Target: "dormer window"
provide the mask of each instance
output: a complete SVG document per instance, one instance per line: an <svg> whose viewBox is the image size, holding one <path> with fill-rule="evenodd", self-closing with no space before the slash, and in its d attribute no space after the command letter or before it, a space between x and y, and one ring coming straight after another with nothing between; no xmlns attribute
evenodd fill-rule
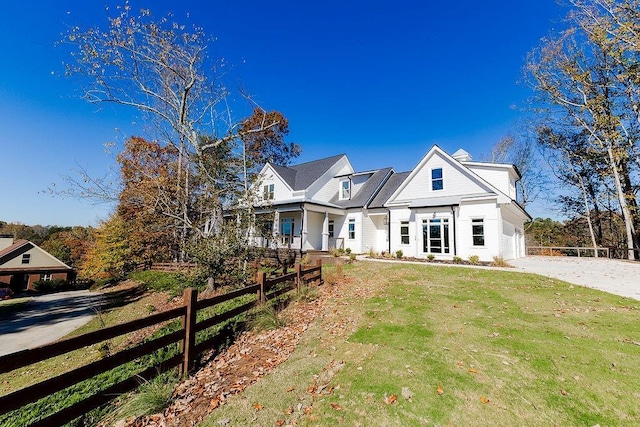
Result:
<svg viewBox="0 0 640 427"><path fill-rule="evenodd" d="M264 185L263 190L263 196L264 200L273 200L274 198L274 184L267 184L269 185Z"/></svg>
<svg viewBox="0 0 640 427"><path fill-rule="evenodd" d="M350 198L350 181L348 180L344 180L340 182L340 200L349 200Z"/></svg>
<svg viewBox="0 0 640 427"><path fill-rule="evenodd" d="M436 191L443 190L444 187L443 182L443 169L441 168L436 168L431 170L431 183L432 191Z"/></svg>

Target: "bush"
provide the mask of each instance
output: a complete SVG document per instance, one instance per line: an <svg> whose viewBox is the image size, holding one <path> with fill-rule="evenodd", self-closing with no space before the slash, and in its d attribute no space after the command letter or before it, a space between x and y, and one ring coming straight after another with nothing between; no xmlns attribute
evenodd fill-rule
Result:
<svg viewBox="0 0 640 427"><path fill-rule="evenodd" d="M397 250L395 253L396 258L401 259L403 256L403 251L401 250Z"/></svg>
<svg viewBox="0 0 640 427"><path fill-rule="evenodd" d="M347 248L343 251L347 254L351 254L352 251L351 248Z"/></svg>
<svg viewBox="0 0 640 427"><path fill-rule="evenodd" d="M377 253L372 249L370 249L368 255L370 258L374 258L377 257Z"/></svg>
<svg viewBox="0 0 640 427"><path fill-rule="evenodd" d="M323 269L323 279L325 283L331 285L335 285L339 283L342 279L344 277L343 268L341 263L334 264L334 269Z"/></svg>
<svg viewBox="0 0 640 427"><path fill-rule="evenodd" d="M266 303L258 307L252 314L250 322L251 327L259 331L273 330L284 326L286 323L273 303Z"/></svg>
<svg viewBox="0 0 640 427"><path fill-rule="evenodd" d="M434 260L435 259L435 255L433 254L428 254L427 256L427 260L430 262Z"/></svg>
<svg viewBox="0 0 640 427"><path fill-rule="evenodd" d="M352 262L356 260L356 254L350 253L349 256L349 260Z"/></svg>
<svg viewBox="0 0 640 427"><path fill-rule="evenodd" d="M453 259L453 263L457 264L461 264L463 262L462 258L458 256L454 256Z"/></svg>
<svg viewBox="0 0 640 427"><path fill-rule="evenodd" d="M511 265L506 262L503 258L498 256L494 256L493 258L493 262L491 264L492 266L501 267L511 267Z"/></svg>
<svg viewBox="0 0 640 427"><path fill-rule="evenodd" d="M341 253L340 252L338 249L332 248L330 249L329 250L329 255L335 257L339 257Z"/></svg>
<svg viewBox="0 0 640 427"><path fill-rule="evenodd" d="M59 292L70 288L66 280L62 279L54 279L52 280L40 280L33 283L33 286L35 290L42 293L46 293Z"/></svg>
<svg viewBox="0 0 640 427"><path fill-rule="evenodd" d="M472 265L477 265L480 263L479 256L477 255L471 255L469 258L469 263Z"/></svg>

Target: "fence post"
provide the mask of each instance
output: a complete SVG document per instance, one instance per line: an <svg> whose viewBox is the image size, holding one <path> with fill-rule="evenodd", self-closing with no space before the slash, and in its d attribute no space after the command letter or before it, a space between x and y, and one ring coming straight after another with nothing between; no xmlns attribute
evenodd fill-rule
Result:
<svg viewBox="0 0 640 427"><path fill-rule="evenodd" d="M319 257L316 261L317 268L318 267L320 267L319 274L319 278L318 285L321 285L323 281L322 278L322 259L320 258Z"/></svg>
<svg viewBox="0 0 640 427"><path fill-rule="evenodd" d="M302 280L302 266L300 263L296 263L295 265L296 279L296 285L297 293L299 294L300 292Z"/></svg>
<svg viewBox="0 0 640 427"><path fill-rule="evenodd" d="M185 337L181 345L181 349L183 356L183 361L181 367L181 375L186 376L193 367L194 360L195 356L194 351L195 341L196 307L198 291L193 288L186 288L183 295L186 311L182 324L185 333Z"/></svg>
<svg viewBox="0 0 640 427"><path fill-rule="evenodd" d="M258 285L259 283L259 288L257 298L259 304L263 304L265 301L265 290L266 276L266 272L260 272L257 277Z"/></svg>

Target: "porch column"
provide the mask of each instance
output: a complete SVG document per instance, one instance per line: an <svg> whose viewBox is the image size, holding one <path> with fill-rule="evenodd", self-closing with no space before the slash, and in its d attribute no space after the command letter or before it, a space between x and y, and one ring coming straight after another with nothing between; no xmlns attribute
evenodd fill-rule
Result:
<svg viewBox="0 0 640 427"><path fill-rule="evenodd" d="M322 241L322 251L328 251L329 239L329 218L328 220L329 215L326 211L323 222Z"/></svg>
<svg viewBox="0 0 640 427"><path fill-rule="evenodd" d="M308 220L307 209L303 206L302 221L301 243L301 250L304 250L306 245L307 240L308 228Z"/></svg>

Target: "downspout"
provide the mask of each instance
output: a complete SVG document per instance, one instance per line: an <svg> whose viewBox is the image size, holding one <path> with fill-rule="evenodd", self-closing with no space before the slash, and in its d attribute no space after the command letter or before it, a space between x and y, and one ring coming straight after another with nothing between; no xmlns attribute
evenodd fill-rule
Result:
<svg viewBox="0 0 640 427"><path fill-rule="evenodd" d="M457 257L457 240L456 236L457 228L455 219L456 217L455 208L454 204L450 206L452 212L453 220L452 224L453 226L453 255Z"/></svg>
<svg viewBox="0 0 640 427"><path fill-rule="evenodd" d="M388 241L388 253L392 252L391 251L391 225L390 210L391 209L387 208L387 213L388 211L387 218L387 229L388 235L387 233Z"/></svg>
<svg viewBox="0 0 640 427"><path fill-rule="evenodd" d="M299 252L300 260L302 257L303 247L303 243L304 223L304 203L300 203L301 219L300 238L301 245L300 246Z"/></svg>

